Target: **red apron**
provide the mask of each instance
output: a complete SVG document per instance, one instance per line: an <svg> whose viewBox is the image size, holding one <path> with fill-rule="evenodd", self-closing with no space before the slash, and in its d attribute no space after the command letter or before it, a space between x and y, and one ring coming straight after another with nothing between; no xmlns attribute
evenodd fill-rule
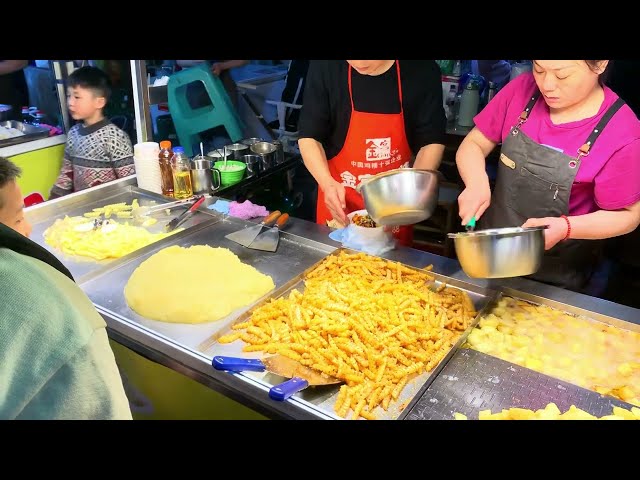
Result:
<svg viewBox="0 0 640 480"><path fill-rule="evenodd" d="M365 208L363 197L354 189L363 179L376 174L409 165L412 153L406 137L402 103L402 94L399 62L396 60L400 104L401 108L400 113L394 114L371 113L355 111L352 92L352 69L349 65L348 82L351 105L351 116L347 134L343 147L339 153L328 161L329 170L333 178L345 186L346 212L348 213ZM412 247L413 233L413 226L393 227L393 234L400 244ZM324 201L324 193L318 195L317 208L317 223L324 225L333 218Z"/></svg>

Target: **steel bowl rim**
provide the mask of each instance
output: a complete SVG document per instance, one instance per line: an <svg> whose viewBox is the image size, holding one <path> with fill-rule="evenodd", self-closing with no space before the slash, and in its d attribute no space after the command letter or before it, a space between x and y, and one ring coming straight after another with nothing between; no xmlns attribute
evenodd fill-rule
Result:
<svg viewBox="0 0 640 480"><path fill-rule="evenodd" d="M399 168L379 173L365 179L360 183L356 186L356 190L359 194L361 190L367 185L375 180L401 173L405 172L418 173L429 173L435 175L439 180L439 172L434 170L427 169L405 168Z"/></svg>
<svg viewBox="0 0 640 480"><path fill-rule="evenodd" d="M548 229L548 224L543 226L531 227L510 227L502 228L486 229L469 232L463 232L449 233L447 234L449 238L468 238L472 237L489 238L504 238L521 235L533 232L542 231Z"/></svg>

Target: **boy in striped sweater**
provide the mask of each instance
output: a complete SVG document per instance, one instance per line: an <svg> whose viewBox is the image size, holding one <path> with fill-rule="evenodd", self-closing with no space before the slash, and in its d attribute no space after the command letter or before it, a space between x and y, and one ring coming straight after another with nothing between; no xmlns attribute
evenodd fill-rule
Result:
<svg viewBox="0 0 640 480"><path fill-rule="evenodd" d="M74 120L80 121L68 131L62 168L50 195L50 199L58 197L131 175L135 173L131 141L125 132L110 122L104 115L103 110L109 99L111 92L110 81L106 73L96 67L86 66L74 71L68 78L67 91L69 112Z"/></svg>

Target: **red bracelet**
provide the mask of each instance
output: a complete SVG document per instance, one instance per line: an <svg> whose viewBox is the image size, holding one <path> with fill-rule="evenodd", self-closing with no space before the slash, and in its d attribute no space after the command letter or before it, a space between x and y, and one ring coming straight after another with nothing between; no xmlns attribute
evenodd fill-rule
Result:
<svg viewBox="0 0 640 480"><path fill-rule="evenodd" d="M559 216L564 219L566 221L567 225L567 232L564 238L563 237L563 241L565 241L570 238L571 230L571 224L569 218L565 215L563 215Z"/></svg>

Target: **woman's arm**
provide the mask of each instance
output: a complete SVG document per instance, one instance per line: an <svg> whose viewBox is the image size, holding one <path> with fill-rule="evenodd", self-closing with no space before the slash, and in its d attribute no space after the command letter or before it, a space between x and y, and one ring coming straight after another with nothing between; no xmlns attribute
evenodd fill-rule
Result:
<svg viewBox="0 0 640 480"><path fill-rule="evenodd" d="M421 61L417 75L419 79L420 93L416 101L417 105L407 107L408 112L416 111L409 115L407 137L412 150L417 152L413 168L422 169L438 170L445 148L446 118L443 107L441 77L440 69L435 61Z"/></svg>
<svg viewBox="0 0 640 480"><path fill-rule="evenodd" d="M321 143L312 138L300 138L298 141L302 158L306 167L318 183L320 191L319 194L324 194L324 202L331 213L334 219L346 226L349 222L348 218L345 212L346 204L346 196L345 187L331 176L329 169L325 151Z"/></svg>
<svg viewBox="0 0 640 480"><path fill-rule="evenodd" d="M24 69L28 64L28 60L2 60L0 63L0 75L3 75L15 72Z"/></svg>
<svg viewBox="0 0 640 480"><path fill-rule="evenodd" d="M323 185L325 185L333 179L329 170L325 151L321 143L312 138L299 138L298 143L303 161L306 167L319 184L320 188L324 190Z"/></svg>
<svg viewBox="0 0 640 480"><path fill-rule="evenodd" d="M473 215L478 220L489 206L491 195L488 176L486 172L486 164L485 159L497 144L486 137L479 129L474 127L463 140L456 153L456 163L460 174L466 188L459 197L459 214L465 226Z"/></svg>
<svg viewBox="0 0 640 480"><path fill-rule="evenodd" d="M633 231L640 225L640 201L630 206L616 211L601 210L588 214L568 217L568 222L562 217L529 218L523 227L531 227L549 225L549 227L545 232L545 249L550 249L566 237L569 223L572 229L568 238L591 240L604 239L624 235Z"/></svg>
<svg viewBox="0 0 640 480"><path fill-rule="evenodd" d="M212 65L211 68L212 73L219 76L223 71L242 66L246 65L250 60L227 60L222 62L217 62Z"/></svg>
<svg viewBox="0 0 640 480"><path fill-rule="evenodd" d="M430 144L422 147L416 156L413 168L421 169L438 170L444 152L445 146L441 144Z"/></svg>

